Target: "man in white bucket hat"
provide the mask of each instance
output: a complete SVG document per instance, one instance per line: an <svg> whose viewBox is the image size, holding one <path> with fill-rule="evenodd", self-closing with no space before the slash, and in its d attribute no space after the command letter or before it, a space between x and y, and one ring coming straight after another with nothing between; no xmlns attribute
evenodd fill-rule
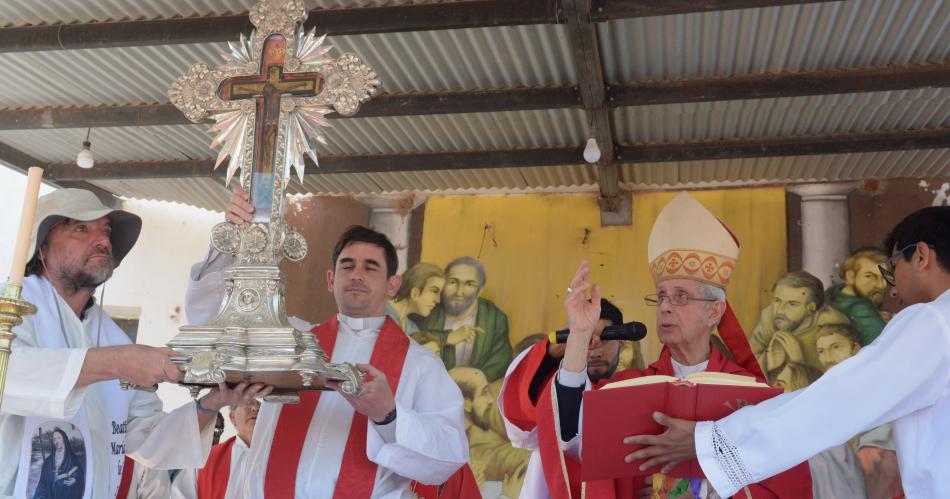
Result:
<svg viewBox="0 0 950 499"><path fill-rule="evenodd" d="M0 497L33 497L38 490L51 490L64 497L116 498L126 453L150 468L201 468L209 452L216 413L222 406L238 404L269 391L258 385L221 386L198 401L164 415L161 402L154 393L121 389L120 379L143 387L166 381L177 381L181 375L169 358L174 354L170 349L131 344L127 336L92 299L95 289L107 280L135 244L141 230L142 220L132 213L105 207L93 193L77 189L61 189L39 198L26 277L23 283L23 298L37 306L38 313L17 327L0 419ZM64 446L70 450L69 469L60 469Z"/></svg>

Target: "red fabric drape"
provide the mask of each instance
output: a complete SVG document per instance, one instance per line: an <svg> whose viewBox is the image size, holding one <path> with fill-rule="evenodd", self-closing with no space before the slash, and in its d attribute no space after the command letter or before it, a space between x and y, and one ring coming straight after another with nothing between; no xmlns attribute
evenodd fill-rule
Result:
<svg viewBox="0 0 950 499"><path fill-rule="evenodd" d="M282 406L270 453L265 481L265 496L269 499L293 499L296 491L297 471L304 441L321 394L313 391L302 391L299 404ZM368 424L366 416L354 413L334 494L334 498L370 498L374 486L377 466L366 457L366 435ZM409 338L392 319L387 317L375 344L369 363L384 373L395 394L409 346ZM332 358L339 324L335 317L312 330L324 350Z"/></svg>

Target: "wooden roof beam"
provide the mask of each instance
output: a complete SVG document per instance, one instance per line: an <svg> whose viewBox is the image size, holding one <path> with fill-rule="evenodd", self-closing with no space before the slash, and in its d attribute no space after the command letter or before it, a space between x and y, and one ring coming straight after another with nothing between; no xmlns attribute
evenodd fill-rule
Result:
<svg viewBox="0 0 950 499"><path fill-rule="evenodd" d="M542 87L481 90L476 91L379 95L361 106L356 118L374 117L515 111L579 107L581 103L577 87L573 86ZM0 130L149 126L172 125L186 125L192 123L171 103L111 106L79 107L47 107L24 109L0 109ZM328 114L327 119L347 119L335 113Z"/></svg>
<svg viewBox="0 0 950 499"><path fill-rule="evenodd" d="M837 1L840 0L661 0L590 0L591 6L591 16L595 23L615 19L647 17L694 13L758 8Z"/></svg>
<svg viewBox="0 0 950 499"><path fill-rule="evenodd" d="M900 90L950 86L950 63L772 74L650 82L607 86L604 92L607 107L617 107L726 100L735 100ZM385 94L377 96L362 106L355 118L372 117L515 111L584 107L579 87L575 86L540 87L409 94ZM80 107L47 107L24 109L0 109L0 130L149 126L191 124L171 103L112 106ZM332 113L327 118L340 119L339 115Z"/></svg>
<svg viewBox="0 0 950 499"><path fill-rule="evenodd" d="M588 137L594 138L601 151L601 158L597 161L598 181L600 193L599 199L602 225L627 225L632 222L630 207L622 202L624 198L620 191L620 175L619 166L614 164L614 142L610 112L606 103L604 72L600 51L596 25L591 21L590 0L563 0L564 10L571 50L572 59L578 75L579 87L582 102L586 111L588 124Z"/></svg>
<svg viewBox="0 0 950 499"><path fill-rule="evenodd" d="M639 163L836 154L921 149L950 148L950 128L906 130L813 136L779 137L698 142L637 145L622 145L617 148L614 160L619 163ZM382 172L393 172L573 165L583 164L582 146L558 147L521 150L468 151L382 155L321 157L319 167L308 162L306 175ZM54 181L81 181L159 178L187 178L224 176L225 166L213 171L213 159L197 160L124 162L97 162L94 168L85 170L70 164L54 164L47 167L47 178Z"/></svg>
<svg viewBox="0 0 950 499"><path fill-rule="evenodd" d="M332 36L399 32L557 23L556 1L552 0L470 0L458 2L344 9L312 9L304 26ZM138 21L104 22L1 28L0 33L0 52L13 52L105 48L194 43L213 43L236 40L241 33L249 34L253 27L246 13L241 15Z"/></svg>
<svg viewBox="0 0 950 499"><path fill-rule="evenodd" d="M725 77L659 81L609 86L607 99L610 106L617 107L679 103L771 98L887 91L950 86L950 63L815 71L789 73L768 73Z"/></svg>
<svg viewBox="0 0 950 499"><path fill-rule="evenodd" d="M565 21L557 0L466 0L457 2L343 9L311 9L306 25L330 36L542 24L559 24ZM249 33L253 27L245 13L240 15L136 21L102 22L0 28L0 52L13 52L102 48L194 43L212 43L235 40L240 33ZM592 0L591 21L598 22L627 18L766 7L823 2L832 0Z"/></svg>

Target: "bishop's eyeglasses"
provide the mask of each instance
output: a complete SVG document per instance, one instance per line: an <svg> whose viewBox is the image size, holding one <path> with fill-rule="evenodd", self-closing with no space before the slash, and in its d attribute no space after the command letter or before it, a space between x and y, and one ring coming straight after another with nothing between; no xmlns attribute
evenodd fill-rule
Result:
<svg viewBox="0 0 950 499"><path fill-rule="evenodd" d="M676 292L678 293L668 294L664 293L645 295L644 300L645 304L649 306L660 306L664 300L668 300L671 305L676 306L685 306L691 301L714 302L718 299L713 298L694 297L685 292Z"/></svg>

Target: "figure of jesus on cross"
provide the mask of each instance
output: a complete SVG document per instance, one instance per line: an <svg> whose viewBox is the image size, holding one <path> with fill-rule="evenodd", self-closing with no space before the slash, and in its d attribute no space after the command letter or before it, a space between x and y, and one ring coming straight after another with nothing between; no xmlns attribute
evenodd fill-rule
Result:
<svg viewBox="0 0 950 499"><path fill-rule="evenodd" d="M276 143L281 116L281 100L284 95L299 97L310 97L318 95L323 87L323 80L320 74L315 72L293 73L284 73L284 64L286 53L286 40L281 34L274 34L267 38L262 49L261 70L257 75L232 77L223 81L218 90L219 97L225 101L252 99L256 100L256 123L254 138L253 168L251 178L250 201L255 209L255 221L266 221L270 219L274 202L275 184L281 177L274 176L277 147Z"/></svg>
<svg viewBox="0 0 950 499"><path fill-rule="evenodd" d="M172 102L193 122L200 122L210 117L216 122L212 129L216 136L211 145L219 150L215 168L228 158L227 182L239 168L242 187L250 193L255 224L279 223L283 213L283 197L292 166L302 182L306 156L318 167L317 143L327 144L324 128L330 126L324 115L334 111L344 116L351 116L376 92L379 84L376 74L354 54L346 53L335 59L326 56L332 47L324 43L325 38L302 28L308 12L303 2L297 0L261 1L251 9L250 19L256 28L248 38L243 35L238 43L229 43L230 51L224 55L227 63L214 69L203 63L196 64L172 85L169 94Z"/></svg>

